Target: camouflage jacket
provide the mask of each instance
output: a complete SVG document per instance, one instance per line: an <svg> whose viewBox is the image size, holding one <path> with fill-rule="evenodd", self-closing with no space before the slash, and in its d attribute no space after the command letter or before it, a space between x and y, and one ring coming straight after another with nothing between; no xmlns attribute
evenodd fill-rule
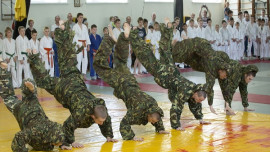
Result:
<svg viewBox="0 0 270 152"><path fill-rule="evenodd" d="M157 84L166 89L168 89L169 98L172 103L171 114L171 127L176 128L180 126L179 122L183 107L185 102L188 102L194 115L198 119L202 119L203 115L201 111L201 104L197 103L193 100L192 96L196 91L201 90L204 85L197 85L183 77L175 66L172 57L171 50L170 52L171 47L169 42L172 38L172 31L168 29L165 29L164 25L161 25L161 32L162 34L160 42L160 47L159 51L161 55L160 61L156 59L151 49L151 46L138 38L137 31L132 31L130 35L132 42L132 47L136 55L147 70L149 72L155 77L154 79Z"/></svg>
<svg viewBox="0 0 270 152"><path fill-rule="evenodd" d="M55 147L51 144L62 142L64 141L64 137L63 128L60 124L50 121L43 110L38 100L37 96L36 85L33 93L25 86L25 82L28 81L35 85L34 81L28 79L23 81L22 86L22 101L16 97L13 89L11 73L6 71L7 70L2 70L1 73L1 81L0 79L1 91L0 95L4 100L4 102L7 108L12 112L16 119L20 127L21 131L16 134L12 142L11 148L15 152L28 152L28 150L24 145L28 144L33 147L34 150L39 151L48 151L53 149Z"/></svg>
<svg viewBox="0 0 270 152"><path fill-rule="evenodd" d="M196 38L192 39L187 39L176 43L172 50L173 56L174 61L180 63L184 62L189 65L195 70L202 72L205 72L207 89L208 100L208 104L211 105L213 104L213 100L214 94L213 87L215 83L215 79L217 78L219 79L218 71L222 69L226 70L230 70L229 62L230 60L228 56L225 52L219 51L214 51L211 46L209 42L207 40L200 38Z"/></svg>
<svg viewBox="0 0 270 152"><path fill-rule="evenodd" d="M163 112L161 108L159 108L157 103L154 98L143 92L140 88L134 76L130 72L126 64L128 56L129 46L129 40L125 38L122 32L119 37L116 45L115 57L114 62L116 65L116 69L111 69L108 64L107 59L111 52L112 48L114 44L113 40L106 34L95 57L94 62L94 67L99 76L112 87L114 88L114 95L124 101L127 108L127 113L122 120L120 124L120 132L124 140L131 140L135 135L131 128L131 125L146 125L148 122L147 115L151 113L158 112L163 118ZM157 132L165 129L164 128L162 120L152 125L156 127Z"/></svg>
<svg viewBox="0 0 270 152"><path fill-rule="evenodd" d="M254 65L242 66L239 62L234 60L230 60L230 63L229 61L231 68L230 75L228 78L228 79L223 80L219 80L219 82L222 92L223 96L225 101L229 103L230 107L231 106L231 102L233 98L233 96L237 88L239 87L240 94L242 99L242 103L243 107L247 107L249 106L248 101L248 93L247 88L248 84L245 81L245 74L251 71L258 72L258 68Z"/></svg>
<svg viewBox="0 0 270 152"><path fill-rule="evenodd" d="M66 28L65 30L57 29L55 31L55 41L57 45L58 49L58 55L61 78L51 78L41 62L38 58L38 54L29 56L31 70L36 81L38 86L45 89L50 93L66 108L68 108L72 115L64 122L64 126L66 137L66 141L65 145L73 143L75 139L74 132L76 128L87 128L94 124L94 121L90 115L94 114L94 109L96 105L102 105L106 106L104 100L100 98L97 98L88 91L81 74L77 67L76 53L80 52L83 48L78 49L80 50L75 50L75 43L73 43L74 32L70 30L68 24L65 22ZM101 132L105 138L109 137L113 138L113 135L111 123L111 118L109 114L103 125L99 125Z"/></svg>

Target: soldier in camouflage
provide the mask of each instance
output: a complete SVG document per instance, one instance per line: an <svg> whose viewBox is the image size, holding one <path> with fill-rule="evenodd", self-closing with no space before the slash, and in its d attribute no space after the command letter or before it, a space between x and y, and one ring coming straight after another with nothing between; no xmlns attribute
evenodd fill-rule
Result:
<svg viewBox="0 0 270 152"><path fill-rule="evenodd" d="M114 95L124 101L127 108L127 112L120 124L120 132L124 140L129 140L142 141L144 138L137 138L131 128L131 125L146 125L149 121L156 128L156 132L161 133L169 133L164 130L163 123L161 117L163 117L163 111L158 105L155 99L144 92L140 88L134 76L130 72L127 66L127 60L129 53L129 41L128 37L130 29L129 25L126 23L124 24L125 34L121 33L117 41L114 37L113 35L111 27L109 27L110 34L113 37L109 37L109 35L105 35L103 40L95 57L94 62L94 67L99 76L112 87L114 88ZM116 41L115 52L115 56L114 63L117 67L115 69L111 69L108 64L107 60Z"/></svg>
<svg viewBox="0 0 270 152"><path fill-rule="evenodd" d="M13 89L12 78L11 73L6 70L8 69L0 69L0 86L1 90L0 95L3 99L5 104L9 111L13 113L18 123L21 130L17 133L16 133L12 143L11 147L14 152L28 152L28 148L24 145L29 144L34 150L39 151L47 151L52 150L56 146L61 145L64 140L64 134L62 125L55 122L50 121L44 112L38 100L36 86L33 80L28 79L23 81L21 88L22 90L22 100L20 100L16 97ZM6 68L8 65L2 62L1 64L1 68Z"/></svg>
<svg viewBox="0 0 270 152"><path fill-rule="evenodd" d="M221 87L222 92L224 98L226 102L226 108L227 114L234 114L233 110L229 107L234 93L239 85L240 92L242 97L243 106L245 107L245 111L249 111L253 109L247 109L247 96L244 95L245 94L247 95L247 86L242 84L240 86L239 82L243 75L240 64L235 61L231 60L225 52L219 51L214 51L211 46L211 45L207 40L200 38L194 38L192 39L187 39L180 42L173 42L174 44L172 48L173 59L175 63L176 62L180 63L184 62L192 67L195 71L205 72L207 88L208 102L211 112L216 113L213 107L213 100L214 94L213 87L215 83L215 79L217 78ZM250 66L246 68L254 69L257 73L258 69L254 66ZM225 85L229 83L227 82L231 82L230 85ZM168 40L167 43L171 43Z"/></svg>
<svg viewBox="0 0 270 152"><path fill-rule="evenodd" d="M156 59L152 51L150 44L146 44L145 41L138 38L137 34L137 30L131 32L130 37L132 48L136 55L147 70L150 73L155 77L154 79L157 84L166 89L168 89L168 94L169 98L172 103L172 106L170 110L170 121L172 129L180 130L184 130L180 123L181 114L184 106L185 102L188 102L189 108L192 113L196 119L200 120L200 123L205 124L209 124L209 122L203 121L202 106L201 102L206 99L205 85L200 84L196 84L184 78L180 73L174 64L172 57L171 50L171 43L166 43L172 40L172 28L166 28L163 23L161 26L161 38L160 43L159 41L160 46L159 50L161 55L160 61Z"/></svg>
<svg viewBox="0 0 270 152"><path fill-rule="evenodd" d="M37 83L39 87L43 88L54 96L65 108L69 109L71 114L63 124L65 133L65 141L62 147L66 147L70 145L70 144L74 147L80 148L84 145L75 142L74 131L78 128L87 128L96 123L98 124L102 134L109 141L116 142L117 140L113 139L113 133L111 123L111 118L108 114L104 99L97 98L88 91L80 71L76 67L77 64L76 55L83 47L76 51L75 48L76 43L73 43L74 32L70 30L68 23L63 24L65 25L61 25L62 29L59 28L55 30L55 41L57 45L58 51L58 56L60 71L60 78L52 77L49 76L48 73L39 59L39 54L34 54L29 56L30 65L34 78Z"/></svg>
<svg viewBox="0 0 270 152"><path fill-rule="evenodd" d="M228 78L223 80L219 80L219 82L222 92L224 99L226 102L226 106L232 107L231 106L231 102L234 94L237 88L239 87L240 94L242 99L242 104L244 108L244 111L254 111L254 109L249 109L248 106L249 106L248 101L248 93L247 89L248 83L249 83L255 78L258 71L258 70L257 66L253 65L244 66L239 63L239 62L231 59L229 63L231 68L230 74ZM229 113L227 112L227 114L231 114Z"/></svg>

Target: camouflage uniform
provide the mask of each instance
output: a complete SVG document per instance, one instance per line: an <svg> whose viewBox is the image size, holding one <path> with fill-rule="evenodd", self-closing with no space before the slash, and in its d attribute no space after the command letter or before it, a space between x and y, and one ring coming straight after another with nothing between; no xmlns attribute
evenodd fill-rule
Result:
<svg viewBox="0 0 270 152"><path fill-rule="evenodd" d="M70 30L69 25L65 23L66 30L56 29L55 32L55 41L57 45L58 49L58 57L61 76L58 78L50 76L39 59L39 54L31 55L29 57L30 64L31 70L36 81L38 86L45 89L55 97L65 108L69 109L71 114L63 124L65 130L66 140L65 145L69 145L75 141L74 133L75 129L80 128L87 128L95 123L90 115L93 115L95 106L100 105L106 106L104 100L100 98L97 98L88 91L80 71L79 71L76 66L77 65L76 54L84 48L79 48L77 52L75 49L75 43L72 43L74 35L74 32ZM103 125L99 125L101 132L105 138L109 137L113 138L113 135L111 123L111 118L109 114Z"/></svg>
<svg viewBox="0 0 270 152"><path fill-rule="evenodd" d="M196 119L202 119L203 117L201 103L196 103L192 96L196 92L204 89L204 85L199 84L197 85L181 76L172 59L172 55L170 50L171 48L171 43L166 43L172 40L172 29L168 29L164 27L164 23L161 26L161 39L159 43L160 47L160 54L161 58L160 61L156 59L152 51L150 44L146 44L145 41L140 39L137 35L137 31L132 31L130 35L131 40L132 48L136 55L147 70L150 73L155 77L154 79L157 84L166 89L168 89L168 94L169 98L172 103L172 106L170 110L170 117L171 127L175 129L181 126L180 121L182 110L184 106L185 102L188 102L189 107Z"/></svg>
<svg viewBox="0 0 270 152"><path fill-rule="evenodd" d="M228 79L223 80L219 80L219 82L222 92L223 96L225 101L228 102L230 107L231 107L231 102L233 98L233 96L237 88L239 87L240 94L242 99L242 103L243 107L247 107L249 106L248 101L248 93L247 88L248 84L245 81L245 74L250 73L248 72L253 72L257 73L258 71L258 70L257 66L253 65L244 66L239 63L239 62L231 59L229 63L231 67L230 75L228 78Z"/></svg>
<svg viewBox="0 0 270 152"><path fill-rule="evenodd" d="M229 59L228 55L224 52L220 51L214 51L208 41L204 39L198 38L190 39L175 43L177 44L172 49L174 61L179 63L184 62L190 65L193 69L201 72L205 72L206 78L207 89L208 99L208 103L210 106L213 104L213 100L214 94L213 87L215 83L215 80L217 77L225 100L227 102L231 105L231 102L236 89L239 87L242 99L242 103L244 107L248 107L247 90L247 84L245 83L243 70L252 71L258 71L258 67L254 66L243 67L239 62ZM227 70L227 79L223 80L219 79L218 70Z"/></svg>
<svg viewBox="0 0 270 152"><path fill-rule="evenodd" d="M228 63L230 60L228 56L225 52L219 51L214 51L211 46L211 45L207 40L200 38L196 38L192 39L187 39L176 43L172 50L173 56L174 61L180 63L184 62L185 63L191 66L194 70L202 72L205 72L206 82L207 87L208 103L210 106L213 104L213 100L214 94L213 87L215 83L215 79L220 77L219 76L218 71L221 70L226 70L229 72L230 67Z"/></svg>
<svg viewBox="0 0 270 152"><path fill-rule="evenodd" d="M36 86L34 92L32 92L26 87L24 83L28 81L35 85L33 81L29 79L23 81L22 86L22 101L18 99L15 95L13 88L12 79L11 73L6 70L2 70L1 69L0 79L0 83L1 91L0 96L4 99L4 103L8 109L8 110L12 112L16 119L20 127L21 131L16 134L12 142L11 148L15 152L28 152L28 150L24 145L28 144L33 147L34 150L39 151L48 151L54 148L53 144L59 143L64 141L63 127L59 124L55 122L50 121L44 112L38 100Z"/></svg>
<svg viewBox="0 0 270 152"><path fill-rule="evenodd" d="M114 88L114 95L124 101L127 108L127 112L120 124L120 132L124 140L132 140L135 135L131 128L131 125L146 125L148 122L147 115L152 113L157 112L163 117L163 111L158 105L154 98L143 92L140 88L134 76L132 75L127 67L127 60L129 53L129 39L124 38L124 33L121 33L116 44L114 56L115 56L114 63L117 67L115 69L111 69L108 64L107 59L110 54L112 49L114 45L114 41L107 35L105 35L103 40L97 53L94 60L94 67L99 76L112 87ZM155 126L157 132L164 130L163 122L161 120L156 123L151 125Z"/></svg>

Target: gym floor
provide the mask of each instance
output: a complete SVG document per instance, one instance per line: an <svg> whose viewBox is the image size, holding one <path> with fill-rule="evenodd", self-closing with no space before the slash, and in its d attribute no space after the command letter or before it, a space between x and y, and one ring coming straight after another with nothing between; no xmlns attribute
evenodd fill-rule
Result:
<svg viewBox="0 0 270 152"><path fill-rule="evenodd" d="M243 62L246 64L254 64L258 66L259 70L256 77L248 86L250 108L255 109L255 112L243 112L243 107L241 103L241 99L238 89L236 92L232 103L232 107L236 112L236 116L226 116L224 112L224 101L217 80L214 89L215 93L214 100L214 107L217 111L218 115L212 114L208 108L207 100L203 101L203 107L204 119L213 123L209 125L201 125L194 118L186 104L181 118L181 122L185 127L185 131L177 131L171 129L169 119L169 111L171 104L167 96L167 90L160 87L154 82L153 77L149 74L136 76L142 90L155 98L166 115L163 119L166 130L170 131L170 134L162 135L155 133L154 128L151 124L144 126L132 126L137 137L144 137L145 141L141 142L127 141L122 141L119 129L120 122L126 112L126 107L122 101L113 96L113 89L101 80L86 80L87 88L98 97L103 98L106 102L110 114L112 118L112 124L115 137L120 142L116 143L106 143L105 139L101 134L96 124L89 128L81 129L77 129L75 133L76 137L76 141L84 144L85 148L81 149L74 148L71 152L96 152L100 151L105 152L115 151L132 152L205 152L211 151L214 152L222 152L220 151L231 152L237 151L244 152L252 152L256 151L265 152L270 152L270 61L256 61ZM0 98L0 152L11 152L10 146L15 133L19 131L19 127L14 117L7 109ZM61 106L49 93L42 89L38 89L39 100L47 115L51 120L61 123L70 115L69 111ZM204 73L196 72L191 69L181 69L181 72L184 77L197 83L205 83L205 78ZM16 94L21 99L21 91L17 89ZM60 151L65 151L56 149L53 151Z"/></svg>

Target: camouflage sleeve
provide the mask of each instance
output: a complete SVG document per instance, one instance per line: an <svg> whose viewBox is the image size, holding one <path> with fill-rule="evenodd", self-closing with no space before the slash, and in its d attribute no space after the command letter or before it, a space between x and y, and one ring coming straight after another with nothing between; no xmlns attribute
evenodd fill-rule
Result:
<svg viewBox="0 0 270 152"><path fill-rule="evenodd" d="M211 73L207 72L206 73L206 82L207 88L206 92L207 91L208 104L210 107L213 103L214 92L213 87L215 83L215 77L213 77Z"/></svg>
<svg viewBox="0 0 270 152"><path fill-rule="evenodd" d="M162 119L157 122L153 124L154 123L150 123L155 127L155 130L156 132L163 131L165 130Z"/></svg>
<svg viewBox="0 0 270 152"><path fill-rule="evenodd" d="M243 107L248 107L249 105L248 101L248 97L247 84L240 83L239 88L240 94L242 99L242 103Z"/></svg>
<svg viewBox="0 0 270 152"><path fill-rule="evenodd" d="M30 63L31 72L32 72L34 79L38 86L39 87L44 89L49 92L49 93L54 94L54 92L55 86L58 80L58 78L54 77L50 77L47 70L46 70L44 65L41 61L39 57L39 54L33 54L29 56L28 60Z"/></svg>
<svg viewBox="0 0 270 152"><path fill-rule="evenodd" d="M190 103L189 101L189 105L188 103L190 111L193 113L194 117L198 120L203 118L202 108L202 104L200 103L196 103L192 101Z"/></svg>
<svg viewBox="0 0 270 152"><path fill-rule="evenodd" d="M120 131L121 135L124 140L132 140L135 136L135 135L132 129L131 128L131 120L129 120L133 118L132 117L129 113L128 111L127 113L124 117L120 123Z"/></svg>
<svg viewBox="0 0 270 152"><path fill-rule="evenodd" d="M109 55L113 52L110 50L112 50L114 43L114 41L108 36L110 35L105 35L101 43L98 51L94 58L94 62L93 65L95 70L100 77L113 88L117 88L118 87L117 83L118 77L119 74L113 69L109 67L108 59Z"/></svg>
<svg viewBox="0 0 270 152"><path fill-rule="evenodd" d="M115 47L114 58L114 64L116 65L115 69L118 71L122 73L130 74L130 71L128 67L127 66L127 61L129 54L129 39L127 38L125 38L123 31L119 36Z"/></svg>
<svg viewBox="0 0 270 152"><path fill-rule="evenodd" d="M15 134L15 136L12 142L12 143L11 147L14 152L28 152L28 150L25 145L30 142L31 138L30 140L30 132L26 130L25 131L21 131Z"/></svg>
<svg viewBox="0 0 270 152"><path fill-rule="evenodd" d="M74 133L76 128L77 128L73 117L71 116L73 115L69 116L65 122L64 121L63 127L65 135L65 142L63 142L63 145L69 146L71 144L75 141L75 138Z"/></svg>
<svg viewBox="0 0 270 152"><path fill-rule="evenodd" d="M166 28L164 23L163 22L160 26L161 32L161 38L159 42L160 61L163 64L169 64L174 66L174 62L172 56L172 51L171 53L172 46L171 46L173 35L173 29L171 28Z"/></svg>
<svg viewBox="0 0 270 152"><path fill-rule="evenodd" d="M155 77L157 77L158 76L157 71L157 69L160 69L161 64L156 58L154 55L151 47L150 44L146 44L146 42L142 39L138 37L138 31L136 30L130 32L130 36L129 36L132 48L136 56L140 61L142 64L147 70L150 73Z"/></svg>
<svg viewBox="0 0 270 152"><path fill-rule="evenodd" d="M106 120L103 124L104 125L99 125L99 127L103 136L106 138L108 137L113 138L113 134L112 127L111 118L108 114L108 116Z"/></svg>

